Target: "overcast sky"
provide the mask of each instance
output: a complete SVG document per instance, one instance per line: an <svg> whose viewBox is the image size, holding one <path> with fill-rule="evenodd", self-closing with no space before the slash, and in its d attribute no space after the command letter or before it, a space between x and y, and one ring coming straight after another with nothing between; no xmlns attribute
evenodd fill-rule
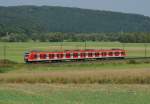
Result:
<svg viewBox="0 0 150 104"><path fill-rule="evenodd" d="M116 11L128 13L135 13L142 14L146 16L150 16L150 0L0 0L0 5L2 6L6 6L23 5L40 5L40 6L42 5L57 6L74 7L85 8L91 9L106 10Z"/></svg>

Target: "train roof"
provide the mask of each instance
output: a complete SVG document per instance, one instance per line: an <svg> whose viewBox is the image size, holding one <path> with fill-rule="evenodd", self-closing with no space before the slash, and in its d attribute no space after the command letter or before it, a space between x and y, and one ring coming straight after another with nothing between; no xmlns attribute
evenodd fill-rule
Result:
<svg viewBox="0 0 150 104"><path fill-rule="evenodd" d="M41 52L44 53L42 52L54 53L58 53L71 52L91 52L104 51L126 51L123 49L87 49L83 50L84 49L80 50L69 50L57 51L59 50L55 51L46 51L36 50L32 50L28 52L38 53L36 52L41 53Z"/></svg>

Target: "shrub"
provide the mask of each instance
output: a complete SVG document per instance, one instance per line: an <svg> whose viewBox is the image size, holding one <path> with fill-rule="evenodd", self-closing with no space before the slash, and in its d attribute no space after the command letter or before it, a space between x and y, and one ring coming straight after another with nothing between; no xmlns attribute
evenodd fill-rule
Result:
<svg viewBox="0 0 150 104"><path fill-rule="evenodd" d="M130 60L126 63L131 64L137 64L139 63L135 60Z"/></svg>

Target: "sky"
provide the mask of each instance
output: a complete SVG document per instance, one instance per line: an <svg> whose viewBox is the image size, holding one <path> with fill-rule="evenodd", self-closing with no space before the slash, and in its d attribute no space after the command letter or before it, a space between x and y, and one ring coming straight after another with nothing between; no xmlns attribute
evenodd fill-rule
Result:
<svg viewBox="0 0 150 104"><path fill-rule="evenodd" d="M115 11L119 12L132 13L141 14L146 16L150 16L150 0L0 0L0 6L8 6L25 5L36 5L40 6L44 5L53 6L57 6L72 7L85 8L89 9L104 10Z"/></svg>

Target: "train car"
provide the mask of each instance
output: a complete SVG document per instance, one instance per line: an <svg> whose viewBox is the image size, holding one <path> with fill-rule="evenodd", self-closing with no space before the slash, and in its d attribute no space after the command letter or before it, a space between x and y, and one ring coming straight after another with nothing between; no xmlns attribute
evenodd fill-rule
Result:
<svg viewBox="0 0 150 104"><path fill-rule="evenodd" d="M118 58L125 58L126 56L126 51L122 49L116 49L104 50L100 49L102 50L90 49L86 49L88 50L69 50L57 52L53 52L41 51L34 51L26 52L24 56L24 59L26 63L41 62L46 62L61 61L65 61L78 60L95 59L101 59Z"/></svg>

